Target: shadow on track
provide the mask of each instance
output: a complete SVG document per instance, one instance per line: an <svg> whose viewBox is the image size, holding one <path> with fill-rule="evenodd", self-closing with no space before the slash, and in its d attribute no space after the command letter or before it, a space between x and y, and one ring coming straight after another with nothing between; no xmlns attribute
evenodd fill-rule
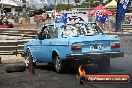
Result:
<svg viewBox="0 0 132 88"><path fill-rule="evenodd" d="M97 74L101 71L99 71L97 66L92 64L89 64L82 66L83 68L86 72L86 74ZM50 64L37 63L36 67L35 68L35 69L39 69L49 71L55 71L52 65ZM69 74L74 75L78 74L78 67L74 68L76 67L69 67L68 65L69 70L68 68L68 71L67 71L62 74Z"/></svg>

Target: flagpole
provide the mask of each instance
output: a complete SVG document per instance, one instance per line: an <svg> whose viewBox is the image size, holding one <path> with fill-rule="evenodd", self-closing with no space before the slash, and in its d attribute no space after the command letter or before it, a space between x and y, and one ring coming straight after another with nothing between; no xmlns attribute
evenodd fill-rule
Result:
<svg viewBox="0 0 132 88"><path fill-rule="evenodd" d="M68 1L68 12L69 10L69 0Z"/></svg>
<svg viewBox="0 0 132 88"><path fill-rule="evenodd" d="M54 27L55 29L55 24L56 12L56 0L55 0L55 4L54 15Z"/></svg>

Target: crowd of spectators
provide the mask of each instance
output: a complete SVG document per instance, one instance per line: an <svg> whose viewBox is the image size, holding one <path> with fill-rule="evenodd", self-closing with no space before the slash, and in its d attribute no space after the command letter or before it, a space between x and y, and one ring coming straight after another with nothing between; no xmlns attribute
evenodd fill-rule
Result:
<svg viewBox="0 0 132 88"><path fill-rule="evenodd" d="M10 22L8 21L6 17L2 17L1 19L0 17L0 29L2 27L7 28L13 28L15 26ZM1 25L2 25L3 26L1 26Z"/></svg>
<svg viewBox="0 0 132 88"><path fill-rule="evenodd" d="M35 22L37 25L38 26L40 22L44 22L46 20L50 21L53 16L52 14L46 13L46 11L42 11L44 12L37 10L39 11L27 12L22 12L20 13L16 12L18 13L14 13L8 12L10 13L7 12L6 14L2 15L1 15L0 19L6 18L6 20L10 20L9 19L13 20L13 23L18 24L33 24L30 22Z"/></svg>

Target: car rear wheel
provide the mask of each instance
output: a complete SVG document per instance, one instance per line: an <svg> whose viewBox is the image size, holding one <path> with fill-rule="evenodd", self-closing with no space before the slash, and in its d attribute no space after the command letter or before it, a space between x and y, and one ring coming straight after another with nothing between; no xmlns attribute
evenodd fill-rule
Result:
<svg viewBox="0 0 132 88"><path fill-rule="evenodd" d="M110 58L104 58L106 59L99 60L97 64L98 67L100 71L108 71L110 67Z"/></svg>
<svg viewBox="0 0 132 88"><path fill-rule="evenodd" d="M59 73L63 73L65 70L65 62L64 61L60 59L58 55L54 55L53 60L53 64L56 72Z"/></svg>
<svg viewBox="0 0 132 88"><path fill-rule="evenodd" d="M29 49L27 49L25 57L26 61L25 59L26 68L29 68L29 65L30 61L33 60L31 53ZM32 64L34 69L36 66L36 62L32 62L34 63ZM31 60L30 60L30 59L31 59Z"/></svg>

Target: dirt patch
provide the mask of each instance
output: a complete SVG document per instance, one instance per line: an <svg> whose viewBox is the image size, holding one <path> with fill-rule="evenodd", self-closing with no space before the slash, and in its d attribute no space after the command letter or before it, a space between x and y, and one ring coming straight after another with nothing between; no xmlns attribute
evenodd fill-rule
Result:
<svg viewBox="0 0 132 88"><path fill-rule="evenodd" d="M2 63L6 64L17 63L25 63L25 59L11 59L7 60L2 60L1 59Z"/></svg>

